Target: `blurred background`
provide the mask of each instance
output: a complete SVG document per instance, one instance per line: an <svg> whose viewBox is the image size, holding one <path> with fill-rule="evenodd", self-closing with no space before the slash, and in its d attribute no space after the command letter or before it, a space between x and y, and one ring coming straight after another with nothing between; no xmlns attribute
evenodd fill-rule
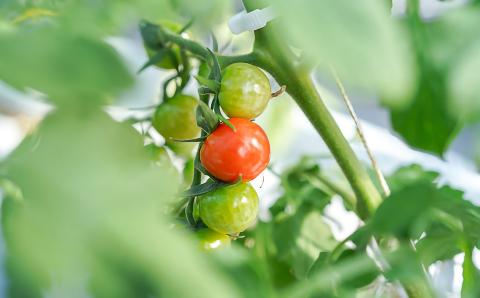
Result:
<svg viewBox="0 0 480 298"><path fill-rule="evenodd" d="M183 22L194 14L196 24L191 28L195 40L211 47L210 30L215 34L222 54L240 54L250 52L254 33L231 34L227 21L243 9L242 1L139 1L135 5L126 1L59 1L54 6L65 15L43 13L20 20L26 3L8 0L1 4L0 38L0 160L19 160L11 173L1 167L0 177L7 173L15 178L25 197L34 194L38 196L18 223L3 216L2 224L19 232L12 249L24 250L26 258L5 259L5 245L0 246L4 267L19 265L10 277L3 268L0 272L0 296L7 296L7 285L17 287L17 297L31 297L40 284L48 284L47 291L41 292L44 297L92 297L85 284L92 274L100 279L106 294L131 292L119 282L123 278L139 278L160 277L159 291L164 294L210 295L213 283L219 297L233 297L235 286L214 267L206 276L200 268L211 265L196 254L182 248L189 239L179 239L166 225L154 230L148 228L158 217L156 213L146 212L154 201L164 200L177 191L167 168L146 170L138 165L144 162L140 155L141 134L148 134L156 144L162 145L164 139L144 122L135 124L138 136L127 130L126 119L140 119L152 112L151 108L162 100L162 83L173 72L153 67L136 73L148 59L138 28L139 16L148 19L170 18ZM334 61L364 128L367 140L383 172L388 176L402 166L416 164L440 174L438 182L465 191L465 198L480 204L480 125L477 121L479 85L477 69L480 51L472 36L478 40L477 11L465 9L468 0L420 0L420 13L426 22L433 22L447 14L447 20L438 26L439 34L425 41L433 59L459 64L458 69L439 63L441 72L424 73L426 61L418 68L410 66L418 60L410 47L423 47L417 39L411 44L405 41L407 33L396 27L376 27L388 22L368 3L359 8L347 9L343 1L323 12L321 0L317 4L304 0L294 6L282 0L275 7L286 25L286 32L294 44L310 50L321 46L322 50L312 51L318 60ZM329 176L342 176L324 143L293 100L284 94L271 102L267 110L258 120L269 136L272 146L271 168L276 172L282 172L297 163L304 156L312 156ZM313 73L319 92L331 110L342 131L364 163L369 166L368 157L356 134L355 128L333 79L322 65ZM428 270L441 297L460 297L462 253L452 259L437 263ZM79 111L90 101L94 105L104 90L112 94L109 105L99 100L112 119L124 123L118 127L105 117L91 112L91 122L85 123L72 116L43 119L50 111L66 105L64 99L69 96L80 102ZM334 198L324 213L336 220L326 220L336 240L341 240L361 225L358 217L344 207L339 198ZM282 194L280 178L270 171L266 171L252 183L261 197L260 221L271 220L270 208ZM406 119L392 108L428 91L416 90L416 80L447 83L448 89L431 91L431 102L424 105L423 113ZM407 1L393 1L384 7L390 6L393 18L401 20L407 12ZM23 161L18 157L28 153L47 139L49 145ZM462 113L462 120L452 119L440 104ZM402 124L409 121L419 134L409 134L402 130ZM191 289L171 280L175 276L181 276L192 285ZM196 96L197 85L192 79L185 92ZM151 283L138 281L135 288L146 288L154 294ZM448 98L460 95L465 99L460 108ZM47 7L46 1L24 1L40 7ZM180 169L183 163L170 154L175 168ZM26 272L32 273L15 285L15 273L25 277ZM362 24L366 11L373 17L370 23ZM46 28L52 26L62 28L51 35ZM35 252L25 252L32 242L37 244ZM130 249L134 242L145 243L140 249ZM3 182L2 187L11 193L13 186ZM480 267L480 254L475 250L476 265ZM35 206L46 211L40 215L33 212ZM45 133L36 137L41 122ZM86 263L93 264L94 272L85 269ZM122 265L134 268L121 274ZM430 138L438 140L424 143L417 140ZM58 197L71 197L59 205ZM271 79L273 91L281 88ZM462 37L473 44L468 50ZM63 43L61 50L54 50L59 42ZM22 35L10 35L16 30L21 30ZM423 122L430 123L429 127L420 127ZM82 155L93 158L81 161ZM442 126L442 132L431 127Z"/></svg>

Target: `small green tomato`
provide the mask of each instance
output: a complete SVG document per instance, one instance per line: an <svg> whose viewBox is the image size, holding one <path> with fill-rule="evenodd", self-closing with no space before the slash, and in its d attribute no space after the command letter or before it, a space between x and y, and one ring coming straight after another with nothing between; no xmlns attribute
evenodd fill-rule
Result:
<svg viewBox="0 0 480 298"><path fill-rule="evenodd" d="M204 251L208 251L217 250L229 247L231 244L231 240L229 236L224 234L221 234L210 229L202 229L196 232L196 236L198 237L199 241L200 249Z"/></svg>
<svg viewBox="0 0 480 298"><path fill-rule="evenodd" d="M219 97L219 101L222 109L229 117L253 119L260 115L265 109L271 97L271 89L269 81L265 74L258 67L245 63L234 63L225 68L222 75Z"/></svg>
<svg viewBox="0 0 480 298"><path fill-rule="evenodd" d="M194 97L180 94L159 105L153 116L152 125L166 140L166 145L176 153L183 156L187 156L191 154L192 150L195 145L194 143L186 143L176 142L172 139L190 139L198 137L200 133L200 129L196 124L196 109L198 102Z"/></svg>
<svg viewBox="0 0 480 298"><path fill-rule="evenodd" d="M251 226L255 222L258 212L259 199L257 194L253 187L248 183L239 183L221 188L215 190L197 198L198 210L198 215L209 228L223 234L236 235Z"/></svg>

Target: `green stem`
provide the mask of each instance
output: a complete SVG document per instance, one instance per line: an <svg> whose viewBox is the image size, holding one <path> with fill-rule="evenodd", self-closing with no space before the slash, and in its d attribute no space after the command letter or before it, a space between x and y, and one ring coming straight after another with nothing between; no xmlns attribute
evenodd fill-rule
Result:
<svg viewBox="0 0 480 298"><path fill-rule="evenodd" d="M287 91L295 101L321 136L339 165L350 184L357 198L356 206L357 212L362 219L367 219L381 202L382 198L365 169L355 154L314 86L309 69L298 63L298 58L290 50L281 37L277 35L273 23L255 32L255 45L254 49L255 59L254 63L272 74L279 84L287 87ZM248 11L258 8L258 2L251 0L244 0L244 4Z"/></svg>

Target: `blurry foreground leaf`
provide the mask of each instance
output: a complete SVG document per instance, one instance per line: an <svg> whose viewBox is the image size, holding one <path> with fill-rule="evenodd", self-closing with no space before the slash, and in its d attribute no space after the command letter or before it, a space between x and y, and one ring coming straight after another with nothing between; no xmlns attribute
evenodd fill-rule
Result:
<svg viewBox="0 0 480 298"><path fill-rule="evenodd" d="M67 105L75 101L79 101L85 105L92 104L96 105L105 103L107 96L112 95L132 84L132 79L117 53L106 43L85 37L75 37L52 29L44 29L35 32L27 31L18 31L14 33L0 34L0 79L18 88L32 88L47 94L50 99L61 105Z"/></svg>
<svg viewBox="0 0 480 298"><path fill-rule="evenodd" d="M408 96L413 89L415 80L415 70L412 57L409 50L407 37L395 20L390 17L390 13L385 1L370 0L358 2L343 0L296 1L293 6L291 1L270 1L281 17L283 25L283 30L294 43L306 51L307 55L324 66L333 65L341 77L355 85L378 91L385 96L385 102L396 107L404 105L409 102L397 101Z"/></svg>
<svg viewBox="0 0 480 298"><path fill-rule="evenodd" d="M60 292L72 297L83 292L91 294L95 297L139 297L154 296L177 297L237 297L229 282L196 251L197 246L194 241L189 241L179 232L168 229L163 206L175 192L181 178L151 163L140 136L129 125L116 123L102 112L65 112L61 109L47 117L36 136L26 139L7 163L7 175L23 190L24 202L20 204L13 200L6 200L2 211L4 233L7 245L7 263L10 280L9 297L37 297Z"/></svg>

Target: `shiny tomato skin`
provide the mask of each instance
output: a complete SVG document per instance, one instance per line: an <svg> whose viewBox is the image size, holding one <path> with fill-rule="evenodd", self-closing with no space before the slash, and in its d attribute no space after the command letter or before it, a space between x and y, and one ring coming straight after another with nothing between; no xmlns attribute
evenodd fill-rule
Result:
<svg viewBox="0 0 480 298"><path fill-rule="evenodd" d="M228 235L222 234L207 228L196 231L195 233L199 241L199 246L202 251L211 251L218 250L230 247L231 243L231 239Z"/></svg>
<svg viewBox="0 0 480 298"><path fill-rule="evenodd" d="M271 88L269 80L265 74L256 66L246 63L234 63L225 68L222 75L219 97L219 102L224 112L230 117L234 117L252 119L258 117L265 109L271 97Z"/></svg>
<svg viewBox="0 0 480 298"><path fill-rule="evenodd" d="M207 171L217 179L227 182L236 182L241 176L243 181L250 181L256 177L267 167L270 157L270 145L266 134L260 126L246 119L238 118L231 118L230 121L236 129L235 132L224 123L220 124L215 131L208 136L201 148L200 155L200 160Z"/></svg>
<svg viewBox="0 0 480 298"><path fill-rule="evenodd" d="M240 183L226 186L200 196L197 198L198 210L199 216L205 224L211 229L222 234L236 235L249 227L255 223L258 213L258 207L259 201L258 196L255 190L249 183L242 182Z"/></svg>

